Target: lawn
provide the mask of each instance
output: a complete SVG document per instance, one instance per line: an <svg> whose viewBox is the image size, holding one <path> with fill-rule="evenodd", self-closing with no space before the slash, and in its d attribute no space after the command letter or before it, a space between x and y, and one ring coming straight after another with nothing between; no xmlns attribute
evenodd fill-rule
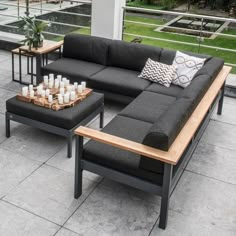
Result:
<svg viewBox="0 0 236 236"><path fill-rule="evenodd" d="M143 25L134 22L142 22L159 25L165 24L165 21L161 19L158 19L140 16L131 16L127 15L125 20L131 21L135 21L133 22L125 22L125 33L129 34L133 34L137 35L158 38L161 40L149 39L143 39L142 43L162 47L173 49L189 51L197 53L201 53L223 58L228 63L236 64L236 53L232 52L225 51L195 46L189 45L185 45L181 42L193 43L194 44L198 44L196 36L191 36L175 34L164 32L159 32L153 31L159 26L147 25ZM236 49L236 39L231 37L223 36L219 36L215 39L207 39L206 37L202 45L206 45L211 46L223 48ZM135 37L133 36L124 35L124 40L130 41ZM230 29L224 33L236 35L236 30ZM175 40L181 43L173 43L164 40ZM236 73L236 66L233 70L233 73Z"/></svg>
<svg viewBox="0 0 236 236"><path fill-rule="evenodd" d="M164 10L167 8L156 4L148 4L138 1L134 1L132 2L128 2L127 1L126 6L132 7L136 7L150 9L160 10Z"/></svg>

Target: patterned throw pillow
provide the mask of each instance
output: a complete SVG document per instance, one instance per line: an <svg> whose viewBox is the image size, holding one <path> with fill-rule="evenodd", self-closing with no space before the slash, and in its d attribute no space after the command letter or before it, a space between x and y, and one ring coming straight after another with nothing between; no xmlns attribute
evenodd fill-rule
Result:
<svg viewBox="0 0 236 236"><path fill-rule="evenodd" d="M168 65L164 64L154 61L149 58L146 63L139 77L149 80L153 82L159 83L167 87L170 87L170 85L175 76L176 72L176 67L172 65Z"/></svg>
<svg viewBox="0 0 236 236"><path fill-rule="evenodd" d="M177 51L177 52L172 65L177 67L177 72L173 81L172 82L173 84L178 85L184 88L186 88L191 82L194 76L203 66L206 59L207 58L200 58L188 55Z"/></svg>

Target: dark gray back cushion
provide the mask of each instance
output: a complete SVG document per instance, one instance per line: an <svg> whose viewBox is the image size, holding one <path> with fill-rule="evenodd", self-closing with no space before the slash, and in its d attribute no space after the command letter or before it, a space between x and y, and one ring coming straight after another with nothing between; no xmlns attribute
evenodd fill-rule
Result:
<svg viewBox="0 0 236 236"><path fill-rule="evenodd" d="M63 53L63 57L75 59L82 60L99 64L104 65L106 65L107 61L108 47L111 41L111 40L106 39L97 37L93 37L85 35L75 34L69 34L65 36L64 41Z"/></svg>
<svg viewBox="0 0 236 236"><path fill-rule="evenodd" d="M109 47L109 51L108 62L110 66L119 67L128 69L132 70L141 71L145 65L146 62L148 58L151 58L152 60L159 61L160 56L161 52L161 48L145 45L132 43L116 40L115 39Z"/></svg>

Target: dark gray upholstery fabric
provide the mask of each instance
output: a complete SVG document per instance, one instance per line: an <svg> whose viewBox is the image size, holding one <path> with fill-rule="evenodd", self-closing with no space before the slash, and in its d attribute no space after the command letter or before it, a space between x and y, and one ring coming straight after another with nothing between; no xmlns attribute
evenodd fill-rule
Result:
<svg viewBox="0 0 236 236"><path fill-rule="evenodd" d="M160 55L162 49L160 48L146 45L130 43L123 41L114 40L110 45L109 47L108 60L108 64L111 66L123 68L140 71L143 69L148 58L150 58L155 61L159 61Z"/></svg>
<svg viewBox="0 0 236 236"><path fill-rule="evenodd" d="M121 111L120 115L140 120L151 123L155 123L158 119L168 108L171 104L175 102L176 98L164 95L146 91L144 91L131 103L122 111Z"/></svg>
<svg viewBox="0 0 236 236"><path fill-rule="evenodd" d="M203 67L196 73L195 77L199 76L200 75L207 75L213 78L214 79L218 73L219 73L222 68L224 64L224 61L222 59L216 58L209 58L205 63Z"/></svg>
<svg viewBox="0 0 236 236"><path fill-rule="evenodd" d="M167 151L181 130L192 113L192 101L188 99L182 98L177 100L171 105L169 107L159 118L153 125L148 132L143 141L143 144L156 148ZM142 156L140 162L140 168L154 172L159 174L163 174L163 162L158 161Z"/></svg>
<svg viewBox="0 0 236 236"><path fill-rule="evenodd" d="M89 62L78 60L67 58L62 58L50 64L49 64L42 68L42 75L47 75L50 73L59 74L64 76L71 80L73 82L78 82L85 81L91 76L95 74L105 68L105 66Z"/></svg>
<svg viewBox="0 0 236 236"><path fill-rule="evenodd" d="M193 101L189 99L181 98L180 98L170 105L168 108L159 118L153 125L152 127L143 141L144 144L161 149L167 151L170 146L173 142L175 138L191 114L192 112Z"/></svg>
<svg viewBox="0 0 236 236"><path fill-rule="evenodd" d="M90 161L97 164L128 174L160 184L162 183L162 177L157 174L149 172L139 168L140 156L136 154L117 148L91 140L85 144L83 154L83 159ZM103 132L114 135L131 140L137 142L141 143L146 134L152 125L152 124L145 122L117 115L103 130Z"/></svg>
<svg viewBox="0 0 236 236"><path fill-rule="evenodd" d="M95 89L107 91L115 93L122 94L127 96L134 97L138 96L143 90L151 84L152 83L148 81L138 77L139 73L140 72L120 68L112 67L107 67L107 68L96 74L88 79L88 86L89 86Z"/></svg>
<svg viewBox="0 0 236 236"><path fill-rule="evenodd" d="M10 99L6 102L6 107L7 111L15 114L48 124L67 129L69 130L75 126L89 115L100 106L104 102L104 98L103 94L96 93L92 92L94 93L88 96L85 100L73 107L58 111L56 111L42 107L29 103L23 102L18 100L14 97Z"/></svg>
<svg viewBox="0 0 236 236"><path fill-rule="evenodd" d="M108 47L111 41L111 40L106 39L97 37L92 37L87 35L73 34L69 34L64 37L63 53L63 57L74 59L82 60L99 64L104 65L108 64L107 63L107 59Z"/></svg>
<svg viewBox="0 0 236 236"><path fill-rule="evenodd" d="M156 92L154 93L163 94L169 96L176 97L177 99L180 95L181 97L184 90L182 87L172 84L170 84L172 85L168 88L158 83L152 83L150 86L145 89L145 91Z"/></svg>

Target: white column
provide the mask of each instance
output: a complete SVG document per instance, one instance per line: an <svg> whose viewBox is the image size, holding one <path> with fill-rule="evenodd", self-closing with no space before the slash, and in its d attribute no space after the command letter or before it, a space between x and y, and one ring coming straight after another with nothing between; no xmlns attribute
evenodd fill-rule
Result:
<svg viewBox="0 0 236 236"><path fill-rule="evenodd" d="M123 8L126 4L126 0L93 0L92 3L92 14L91 31L91 35L93 36L97 36L112 39L122 39L123 16Z"/></svg>

